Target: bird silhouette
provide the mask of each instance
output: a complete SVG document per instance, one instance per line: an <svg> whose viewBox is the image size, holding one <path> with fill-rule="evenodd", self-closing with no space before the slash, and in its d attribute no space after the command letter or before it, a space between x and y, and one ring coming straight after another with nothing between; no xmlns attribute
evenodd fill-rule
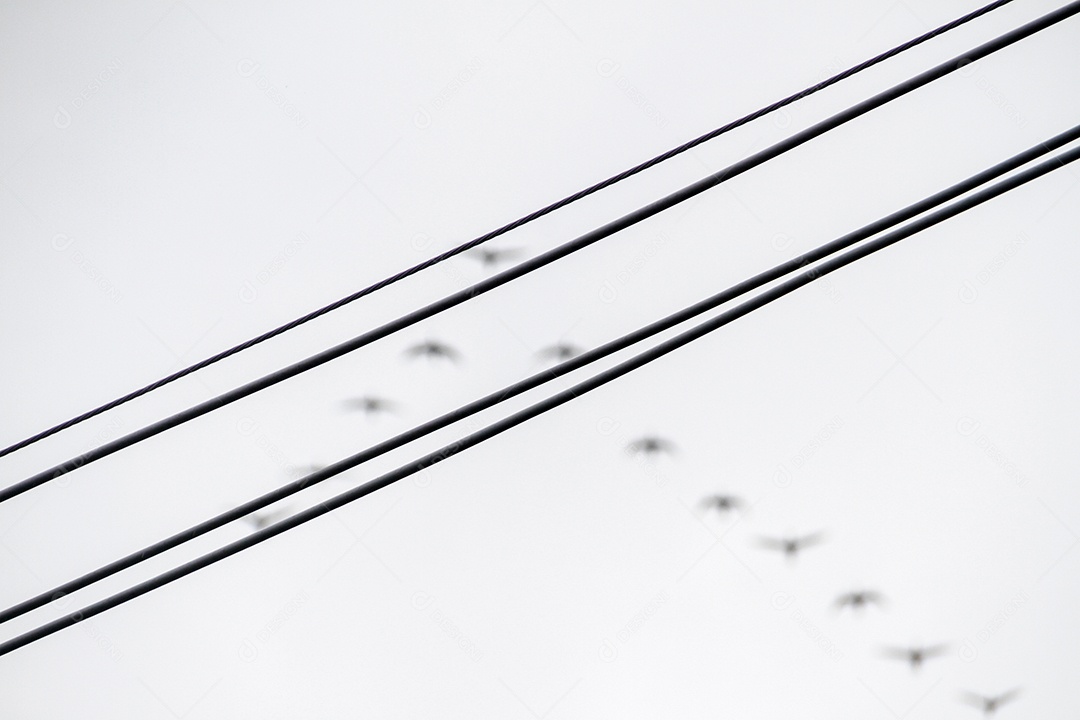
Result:
<svg viewBox="0 0 1080 720"><path fill-rule="evenodd" d="M855 611L859 611L869 605L881 605L885 599L879 592L868 590L860 590L841 594L834 602L835 607L839 610L850 608Z"/></svg>
<svg viewBox="0 0 1080 720"><path fill-rule="evenodd" d="M651 457L663 454L673 455L675 452L675 445L669 440L655 436L645 436L631 442L627 445L627 451L631 453L647 457Z"/></svg>
<svg viewBox="0 0 1080 720"><path fill-rule="evenodd" d="M988 717L992 715L1004 704L1016 698L1021 690L1017 688L996 696L985 696L970 692L965 692L961 694L961 700L980 709Z"/></svg>
<svg viewBox="0 0 1080 720"><path fill-rule="evenodd" d="M349 409L362 412L366 415L371 416L379 414L392 412L397 405L391 401L380 397L367 395L359 397L346 399L343 404Z"/></svg>
<svg viewBox="0 0 1080 720"><path fill-rule="evenodd" d="M947 649L945 645L903 648L895 647L885 648L883 652L886 657L904 660L909 663L913 672L917 672L926 660L944 654Z"/></svg>
<svg viewBox="0 0 1080 720"><path fill-rule="evenodd" d="M561 362L568 360L580 354L582 350L576 346L564 342L560 342L542 349L537 354L540 358L545 360Z"/></svg>
<svg viewBox="0 0 1080 720"><path fill-rule="evenodd" d="M719 513L724 514L733 511L741 511L745 506L745 502L740 498L736 496L727 494L713 494L702 499L700 503L706 510L711 509L716 509Z"/></svg>
<svg viewBox="0 0 1080 720"><path fill-rule="evenodd" d="M777 550L783 552L787 558L794 559L798 554L803 549L820 543L824 538L824 532L817 532L805 536L778 538L760 537L757 544L766 549Z"/></svg>
<svg viewBox="0 0 1080 720"><path fill-rule="evenodd" d="M514 259L522 254L519 248L489 248L475 248L468 254L480 262L483 268L491 268L501 263Z"/></svg>
<svg viewBox="0 0 1080 720"><path fill-rule="evenodd" d="M406 349L405 353L412 357L425 357L433 359L445 359L457 363L460 359L460 353L452 347L439 341L433 340L425 340Z"/></svg>

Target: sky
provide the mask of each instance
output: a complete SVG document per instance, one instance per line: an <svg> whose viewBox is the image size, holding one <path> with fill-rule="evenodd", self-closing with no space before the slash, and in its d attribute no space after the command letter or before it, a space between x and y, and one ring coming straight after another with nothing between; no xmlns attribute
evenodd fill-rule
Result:
<svg viewBox="0 0 1080 720"><path fill-rule="evenodd" d="M481 718L980 718L960 693L1022 692L997 718L1075 714L1075 668L1080 666L1080 489L1077 285L1067 272L1080 258L1080 169L1069 166L814 283L644 368L401 482L152 593L0 658L0 712L18 718L400 717ZM973 0L690 2L230 3L0 4L0 330L0 445L7 445L376 282L975 9ZM0 504L0 604L7 607L287 482L308 466L333 462L549 366L537 352L558 341L593 348L933 193L1075 125L1080 116L1080 18L1070 19L881 108L704 194L499 289L314 370ZM1065 3L1018 0L966 26L490 243L524 260L581 235ZM493 270L468 253L77 427L0 459L0 485L14 482L489 277ZM291 513L391 470L596 372L592 366L307 490L276 509ZM252 532L238 522L0 628L4 640ZM759 539L821 532L824 539L789 562ZM948 649L915 673L883 648L942 644ZM408 358L406 348L429 338L452 344L461 362ZM650 460L628 454L626 445L648 434L670 439L676 451ZM864 588L882 593L882 606L837 611L840 594ZM346 402L370 394L394 401L391 413L367 417ZM710 493L737 494L747 507L727 515L700 506Z"/></svg>

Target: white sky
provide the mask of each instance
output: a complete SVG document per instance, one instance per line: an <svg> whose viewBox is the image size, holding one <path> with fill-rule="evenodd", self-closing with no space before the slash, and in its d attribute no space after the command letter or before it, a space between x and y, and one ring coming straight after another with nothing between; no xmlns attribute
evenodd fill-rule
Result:
<svg viewBox="0 0 1080 720"><path fill-rule="evenodd" d="M0 713L19 718L399 717L978 718L956 696L1024 688L1000 718L1075 713L1075 669L1080 666L1080 490L1077 283L1080 169L1061 170L810 286L628 377L394 487L0 660ZM0 7L0 330L0 446L8 444L363 287L970 11L980 3L908 0L724 3L405 3L355 9L349 3L226 4L192 2L54 6L25 2ZM1080 18L1074 18L868 115L690 202L410 330L0 505L0 604L6 607L288 481L290 465L332 462L543 367L534 351L561 338L590 348L910 203L1070 127L1080 120ZM868 72L493 243L535 255L741 158L876 92L1064 3L1021 0ZM487 276L475 259L464 256L105 416L0 460L4 485L326 347ZM249 531L237 524L71 598L79 607ZM468 431L457 427L301 494L290 510L358 484ZM757 536L822 530L829 540L791 564L755 546ZM880 653L884 645L944 642L951 650L916 674ZM401 350L427 336L447 340L464 354L460 366L405 361ZM626 456L624 444L648 431L671 437L680 453L649 466ZM838 594L865 586L884 592L889 604L856 617L829 609ZM698 500L724 490L754 503L738 522L699 512ZM341 400L371 392L399 402L398 414L374 420L344 411ZM7 639L57 615L49 607L3 626ZM551 390L481 416L487 422Z"/></svg>

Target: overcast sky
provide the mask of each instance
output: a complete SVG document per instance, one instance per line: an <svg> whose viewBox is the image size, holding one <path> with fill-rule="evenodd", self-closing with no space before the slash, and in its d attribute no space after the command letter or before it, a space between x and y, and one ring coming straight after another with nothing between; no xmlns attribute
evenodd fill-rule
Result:
<svg viewBox="0 0 1080 720"><path fill-rule="evenodd" d="M1080 665L1080 473L1079 286L1068 273L1080 262L1080 170L1067 167L813 284L637 372L400 483L189 577L0 659L0 711L5 717L264 718L979 718L958 695L1024 690L998 717L1054 717L1076 712L1075 671ZM982 0L769 0L754 3L472 2L222 4L191 0L174 3L4 3L0 9L0 329L0 446L11 443L324 305L973 10ZM671 210L429 321L0 505L0 605L6 607L289 481L303 466L333 462L546 366L536 351L558 341L591 348L887 214L1080 122L1080 19L1075 17L899 100ZM782 139L860 100L1065 3L1019 0L947 35L494 242L521 260L553 247ZM101 417L0 460L3 486L345 339L493 273L467 254ZM310 489L282 507L290 512L374 477L594 372L592 368ZM0 628L4 640L250 532L241 522ZM790 563L757 539L821 531L826 539ZM914 644L949 645L916 674L881 649ZM406 358L402 351L422 339L445 340L462 354L459 364ZM678 451L647 463L626 453L626 444L648 433L670 438ZM716 491L737 494L751 507L735 516L702 511L700 499ZM832 608L842 592L880 590L887 603L855 613ZM344 402L368 394L393 400L393 413L367 418Z"/></svg>

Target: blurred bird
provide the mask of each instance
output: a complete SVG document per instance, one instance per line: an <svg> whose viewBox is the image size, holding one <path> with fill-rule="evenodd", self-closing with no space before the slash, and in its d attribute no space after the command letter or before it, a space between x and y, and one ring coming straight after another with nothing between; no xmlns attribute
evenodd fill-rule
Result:
<svg viewBox="0 0 1080 720"><path fill-rule="evenodd" d="M856 611L860 610L870 604L881 605L884 599L882 595L876 591L862 590L845 593L838 597L834 603L838 610L842 610L849 607Z"/></svg>
<svg viewBox="0 0 1080 720"><path fill-rule="evenodd" d="M501 263L514 259L522 254L520 248L506 248L478 247L469 252L469 256L479 260L483 268L491 268Z"/></svg>
<svg viewBox="0 0 1080 720"><path fill-rule="evenodd" d="M824 533L819 532L808 535L799 537L775 538L771 538L763 537L759 538L759 545L764 548L781 551L790 559L794 559L801 550L807 547L818 544L824 539Z"/></svg>
<svg viewBox="0 0 1080 720"><path fill-rule="evenodd" d="M947 648L944 644L935 646L904 648L886 648L883 652L886 657L904 660L909 663L913 672L917 672L921 667L925 660L944 654Z"/></svg>
<svg viewBox="0 0 1080 720"><path fill-rule="evenodd" d="M700 503L706 510L715 508L719 513L724 514L733 511L740 511L744 508L745 504L743 500L737 496L724 494L714 494L704 497Z"/></svg>
<svg viewBox="0 0 1080 720"><path fill-rule="evenodd" d="M560 342L542 349L536 354L544 360L562 362L570 359L580 354L582 350L574 345L564 342Z"/></svg>
<svg viewBox="0 0 1080 720"><path fill-rule="evenodd" d="M296 479L301 478L325 468L325 465L316 463L309 463L309 464L293 466L291 465L287 468L289 475Z"/></svg>
<svg viewBox="0 0 1080 720"><path fill-rule="evenodd" d="M252 531L256 531L264 528L291 514L288 507L273 511L255 512L241 519L252 526Z"/></svg>
<svg viewBox="0 0 1080 720"><path fill-rule="evenodd" d="M674 454L675 450L675 446L671 441L655 436L645 436L627 444L627 451L633 454L637 454L648 457L655 456L661 454Z"/></svg>
<svg viewBox="0 0 1080 720"><path fill-rule="evenodd" d="M392 413L397 404L383 398L368 395L354 398L345 399L344 404L348 409L359 411L369 416L385 413Z"/></svg>
<svg viewBox="0 0 1080 720"><path fill-rule="evenodd" d="M412 357L425 357L435 359L446 359L456 363L460 358L460 353L449 345L435 340L425 340L406 349L405 353Z"/></svg>
<svg viewBox="0 0 1080 720"><path fill-rule="evenodd" d="M1020 689L1018 688L996 696L985 696L969 692L964 692L961 696L961 700L980 709L988 717L992 715L998 710L1001 705L1014 699L1019 695Z"/></svg>

